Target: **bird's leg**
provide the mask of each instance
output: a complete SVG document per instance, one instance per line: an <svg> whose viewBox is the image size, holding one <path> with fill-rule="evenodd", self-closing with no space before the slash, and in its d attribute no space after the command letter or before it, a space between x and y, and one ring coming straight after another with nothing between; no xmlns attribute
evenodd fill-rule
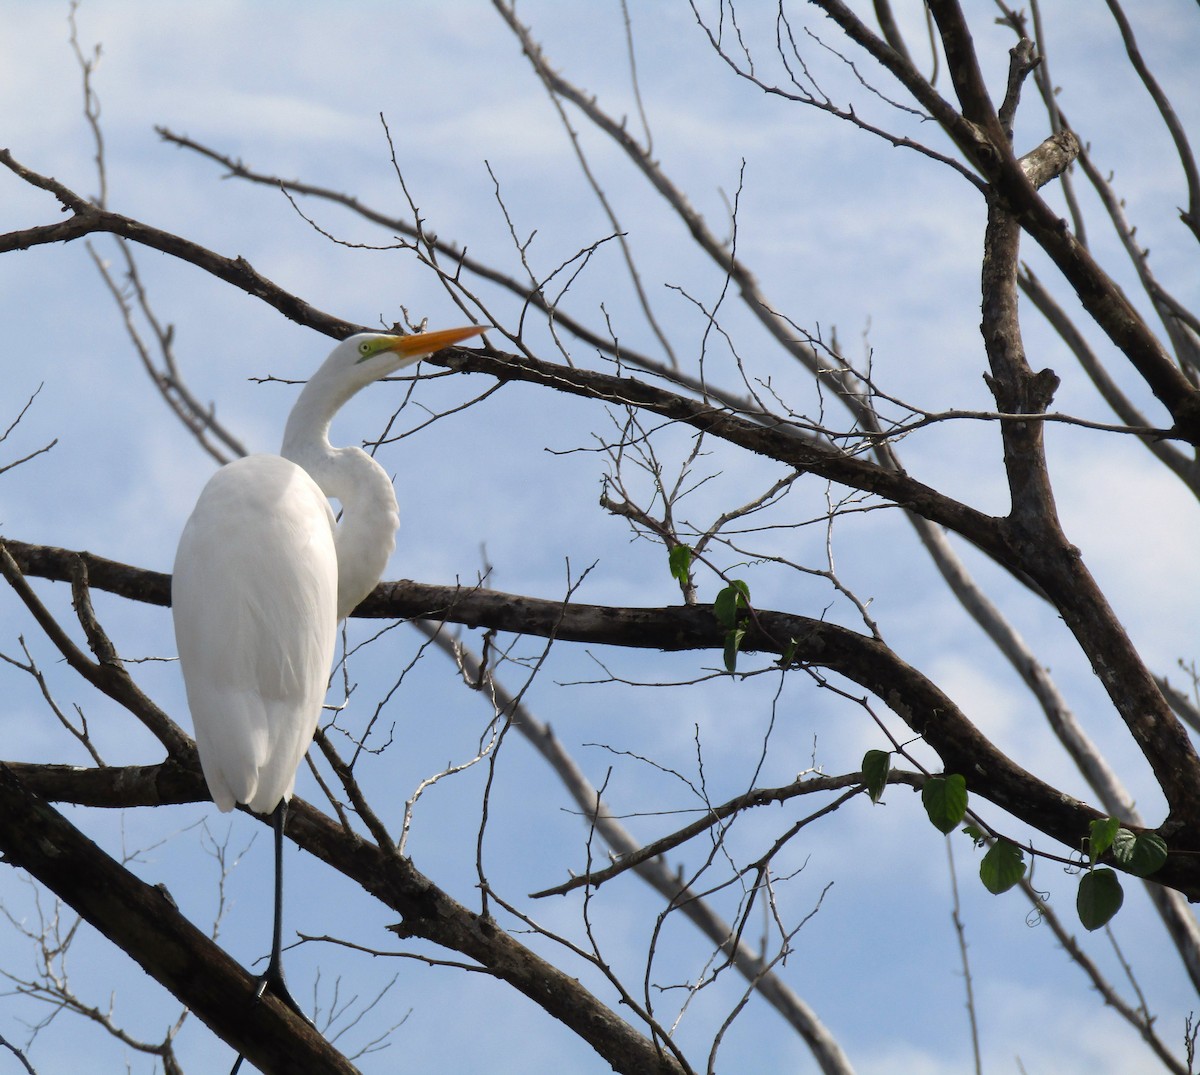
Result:
<svg viewBox="0 0 1200 1075"><path fill-rule="evenodd" d="M273 933L270 957L266 971L259 980L256 997L260 999L268 990L304 1019L311 1023L290 993L284 978L281 955L283 887L283 839L288 807L288 799L282 799L273 813L275 882L273 916Z"/></svg>
<svg viewBox="0 0 1200 1075"><path fill-rule="evenodd" d="M282 880L283 838L288 805L288 800L282 799L272 814L274 838L275 880L273 915L273 932L271 950L267 969L259 979L255 994L256 1004L269 991L309 1024L313 1025L290 993L283 976L281 955L282 917ZM237 1075L244 1059L240 1052L229 1075Z"/></svg>

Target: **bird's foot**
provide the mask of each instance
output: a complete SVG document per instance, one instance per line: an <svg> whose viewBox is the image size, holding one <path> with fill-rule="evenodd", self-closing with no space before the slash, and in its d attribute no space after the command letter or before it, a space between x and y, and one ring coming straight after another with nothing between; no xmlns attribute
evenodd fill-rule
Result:
<svg viewBox="0 0 1200 1075"><path fill-rule="evenodd" d="M261 1001L262 997L269 992L282 1002L301 1018L311 1026L315 1025L304 1012L291 994L286 984L282 971L279 967L268 967L267 971L259 978L255 993L256 1001Z"/></svg>
<svg viewBox="0 0 1200 1075"><path fill-rule="evenodd" d="M288 989L281 970L277 967L269 968L258 980L255 992L255 1004L259 1003L268 991L282 1002L304 1021L315 1028L315 1024L303 1011ZM243 1054L239 1053L229 1075L238 1075L244 1059Z"/></svg>

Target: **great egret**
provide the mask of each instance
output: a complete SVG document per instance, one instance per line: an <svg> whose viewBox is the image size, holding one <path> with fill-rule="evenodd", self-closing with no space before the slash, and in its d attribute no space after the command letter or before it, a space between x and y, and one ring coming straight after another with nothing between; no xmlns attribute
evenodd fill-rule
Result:
<svg viewBox="0 0 1200 1075"><path fill-rule="evenodd" d="M224 466L208 481L182 533L173 569L172 602L177 646L204 776L215 804L224 812L241 803L257 814L273 814L276 876L272 949L268 967L259 984L259 997L268 987L300 1014L284 983L280 963L282 834L299 764L311 743L326 691L339 622L374 588L386 566L399 522L397 503L387 472L360 448L332 448L327 435L332 417L354 394L374 381L443 348L486 330L473 326L412 335L357 334L339 344L309 380L288 417L280 455L251 455ZM328 497L340 501L343 521L337 526Z"/></svg>

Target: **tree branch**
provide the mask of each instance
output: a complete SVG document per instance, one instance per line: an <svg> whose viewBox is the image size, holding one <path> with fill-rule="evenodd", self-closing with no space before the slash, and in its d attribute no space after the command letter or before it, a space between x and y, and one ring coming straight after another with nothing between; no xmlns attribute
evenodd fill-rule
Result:
<svg viewBox="0 0 1200 1075"><path fill-rule="evenodd" d="M352 1074L357 1070L306 1022L270 993L256 1001L257 980L182 916L166 892L141 881L83 835L61 815L24 786L9 767L0 762L0 849L6 862L25 870L67 903L191 1009L210 1028L264 1072L282 1075L297 1071Z"/></svg>
<svg viewBox="0 0 1200 1075"><path fill-rule="evenodd" d="M0 163L29 184L49 192L73 215L59 223L0 234L0 254L44 244L73 241L89 234L110 233L173 256L196 266L239 289L262 300L296 323L311 327L335 339L342 339L362 329L318 310L261 275L243 258L228 258L181 237L96 206L52 178L37 173L16 161L7 149L0 149Z"/></svg>
<svg viewBox="0 0 1200 1075"><path fill-rule="evenodd" d="M194 798L208 798L198 767L188 776L172 765L90 770L0 763L0 852L52 889L198 1014L220 1036L266 1072L353 1071L351 1066L334 1067L337 1056L317 1033L268 993L269 1003L256 1009L253 1000L257 982L171 908L160 891L143 883L104 854L22 784L16 773L68 801L94 806L137 805L184 800L180 796L190 784ZM421 937L466 955L519 990L585 1040L619 1072L682 1075L677 1063L593 996L579 982L521 945L488 917L476 915L452 899L396 853L381 850L301 800L291 800L287 834L296 843L354 881L404 918L397 935ZM284 1048L277 1039L299 1038L298 1025L311 1040ZM152 798L139 804L137 795L146 793Z"/></svg>
<svg viewBox="0 0 1200 1075"><path fill-rule="evenodd" d="M959 5L953 0L930 0L964 112L956 112L903 57L876 35L840 0L813 0L844 32L901 81L991 184L994 194L1004 200L1021 225L1051 258L1095 321L1126 356L1173 418L1176 434L1200 446L1200 394L1175 363L1118 286L1071 233L1066 223L1040 196L1007 145L981 75L971 36Z"/></svg>
<svg viewBox="0 0 1200 1075"><path fill-rule="evenodd" d="M1105 816L1028 773L992 744L943 691L878 640L817 619L758 609L742 643L743 652L791 653L795 664L833 670L879 697L937 752L948 772L962 773L973 791L1071 849L1077 848L1091 821ZM393 582L380 584L355 614L373 618L421 618L574 641L679 651L693 649L721 652L726 634L707 605L654 608L622 608L537 599L486 590ZM149 585L134 568L89 557L95 585L123 593L122 583L135 582L132 591L157 598L150 603L165 604L169 598L168 577L156 576ZM56 577L72 554L10 541L8 545L28 573ZM1200 859L1174 855L1156 880L1200 897ZM1175 762L1182 775L1187 759Z"/></svg>
<svg viewBox="0 0 1200 1075"><path fill-rule="evenodd" d="M89 683L134 714L173 756L185 755L193 748L185 732L142 692L117 656L115 650L95 619L88 594L86 561L82 557L66 555L60 559L65 581L70 581L77 614L98 659L93 662L78 648L29 586L5 542L0 537L0 572L71 667Z"/></svg>

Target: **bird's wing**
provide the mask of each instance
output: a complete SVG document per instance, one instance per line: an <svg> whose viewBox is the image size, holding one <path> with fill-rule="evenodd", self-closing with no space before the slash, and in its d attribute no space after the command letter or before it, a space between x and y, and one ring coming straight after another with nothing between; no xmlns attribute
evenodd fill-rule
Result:
<svg viewBox="0 0 1200 1075"><path fill-rule="evenodd" d="M172 599L177 643L205 777L215 802L223 811L242 801L256 812L267 813L292 792L296 770L311 741L326 690L336 639L337 566L331 509L325 496L302 468L281 457L262 455L242 459L218 470L203 491L181 537L174 568Z"/></svg>

